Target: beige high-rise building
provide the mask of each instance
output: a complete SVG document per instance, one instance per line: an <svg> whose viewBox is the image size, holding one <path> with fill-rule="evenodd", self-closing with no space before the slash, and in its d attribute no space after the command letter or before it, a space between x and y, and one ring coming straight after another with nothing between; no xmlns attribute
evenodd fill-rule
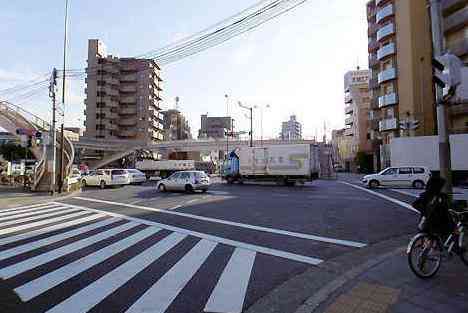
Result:
<svg viewBox="0 0 468 313"><path fill-rule="evenodd" d="M468 0L443 0L442 5L444 21L444 26L445 46L446 50L456 55L467 65L468 63ZM462 133L468 133L468 102L450 107L449 112L449 124L451 133L457 134Z"/></svg>
<svg viewBox="0 0 468 313"><path fill-rule="evenodd" d="M345 108L344 109L346 115L345 122L346 127L343 134L345 136L350 137L351 145L351 150L348 154L348 158L343 160L345 168L352 170L354 170L360 165L355 163L355 159L358 153L361 152L367 155L372 155L372 148L370 139L369 128L370 96L369 98L369 70L358 70L347 72L344 76ZM361 168L364 165L360 164Z"/></svg>
<svg viewBox="0 0 468 313"><path fill-rule="evenodd" d="M430 30L430 19L426 0L372 0L367 3L368 27L368 33L369 67L371 71L369 86L371 93L371 135L374 145L377 166L385 167L390 165L390 153L389 144L392 138L400 136L413 136L434 135L436 125L432 73L432 42ZM400 122L407 121L419 121L419 127L415 130L405 130L400 128Z"/></svg>
<svg viewBox="0 0 468 313"><path fill-rule="evenodd" d="M160 96L161 88L160 68L153 59L120 58L107 54L104 44L96 39L90 39L88 43L88 61L86 84L86 98L85 102L86 108L85 137L108 139L141 140L149 142L163 140L163 117L160 105L161 100Z"/></svg>

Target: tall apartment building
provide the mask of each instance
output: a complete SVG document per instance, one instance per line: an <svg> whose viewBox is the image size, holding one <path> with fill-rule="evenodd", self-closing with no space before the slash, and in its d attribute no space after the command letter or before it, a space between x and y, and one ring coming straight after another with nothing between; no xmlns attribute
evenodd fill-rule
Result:
<svg viewBox="0 0 468 313"><path fill-rule="evenodd" d="M160 68L155 61L149 59L121 58L107 54L104 44L96 39L90 39L88 43L88 62L86 82L87 86L85 90L86 96L85 102L86 108L85 137L109 139L143 140L149 142L163 140L163 117L160 106L161 100L160 96L161 88Z"/></svg>
<svg viewBox="0 0 468 313"><path fill-rule="evenodd" d="M283 140L298 140L302 139L302 126L300 122L298 122L295 115L292 115L288 121L282 122L282 126L281 130L280 137Z"/></svg>
<svg viewBox="0 0 468 313"><path fill-rule="evenodd" d="M199 139L216 138L226 138L225 130L233 130L233 119L230 117L210 117L206 115L201 115L201 126L198 137Z"/></svg>
<svg viewBox="0 0 468 313"><path fill-rule="evenodd" d="M468 66L468 0L442 0L442 14L444 18L444 28L445 46L446 50L456 55ZM453 106L449 108L449 124L451 133L468 133L468 103L464 103Z"/></svg>
<svg viewBox="0 0 468 313"><path fill-rule="evenodd" d="M162 112L164 116L164 141L181 140L192 139L191 130L188 121L182 113L179 110L173 109Z"/></svg>
<svg viewBox="0 0 468 313"><path fill-rule="evenodd" d="M347 72L344 76L345 108L345 127L343 135L351 138L351 150L346 159L343 159L346 168L353 170L359 165L355 163L355 158L359 151L369 156L368 159L372 160L372 148L370 139L369 126L370 99L369 94L369 70L358 70ZM369 161L370 165L364 166L369 169L373 167L372 161Z"/></svg>
<svg viewBox="0 0 468 313"><path fill-rule="evenodd" d="M432 43L430 29L430 19L426 0L372 0L367 3L369 67L371 71L369 86L371 93L371 134L376 152L377 166L385 167L390 165L390 150L388 145L392 138L400 136L413 136L434 135L436 123L432 75ZM408 131L400 129L399 122L405 120L417 120L420 124L419 129Z"/></svg>

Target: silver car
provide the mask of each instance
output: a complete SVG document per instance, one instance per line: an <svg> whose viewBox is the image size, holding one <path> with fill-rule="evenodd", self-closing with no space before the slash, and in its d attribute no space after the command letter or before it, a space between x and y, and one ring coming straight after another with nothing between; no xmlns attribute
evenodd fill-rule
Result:
<svg viewBox="0 0 468 313"><path fill-rule="evenodd" d="M172 191L185 191L190 193L199 190L203 192L207 191L210 185L210 180L206 173L201 171L181 171L173 174L167 178L159 181L157 185L157 189L161 192Z"/></svg>

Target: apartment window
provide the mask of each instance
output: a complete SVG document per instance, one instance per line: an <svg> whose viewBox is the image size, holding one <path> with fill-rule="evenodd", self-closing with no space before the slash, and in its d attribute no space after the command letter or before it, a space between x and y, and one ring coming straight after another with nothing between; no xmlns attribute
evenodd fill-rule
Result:
<svg viewBox="0 0 468 313"><path fill-rule="evenodd" d="M105 75L106 73L106 71L102 70L97 70L97 75Z"/></svg>
<svg viewBox="0 0 468 313"><path fill-rule="evenodd" d="M102 91L98 91L97 94L98 97L101 97L106 96L106 92Z"/></svg>
<svg viewBox="0 0 468 313"><path fill-rule="evenodd" d="M96 125L96 130L105 130L105 125L101 124L97 124L99 125Z"/></svg>
<svg viewBox="0 0 468 313"><path fill-rule="evenodd" d="M98 80L97 82L97 86L105 86L106 85L105 81L101 80Z"/></svg>
<svg viewBox="0 0 468 313"><path fill-rule="evenodd" d="M96 115L96 119L104 119L105 117L105 113L97 113Z"/></svg>
<svg viewBox="0 0 468 313"><path fill-rule="evenodd" d="M97 102L96 104L97 108L102 108L106 107L106 104L103 102Z"/></svg>

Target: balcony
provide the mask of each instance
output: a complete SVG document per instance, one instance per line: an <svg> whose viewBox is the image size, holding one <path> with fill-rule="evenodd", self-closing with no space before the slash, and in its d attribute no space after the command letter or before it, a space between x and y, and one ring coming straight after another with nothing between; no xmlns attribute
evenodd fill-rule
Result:
<svg viewBox="0 0 468 313"><path fill-rule="evenodd" d="M378 24L374 23L369 23L368 30L368 37L370 37L374 36L377 32L380 26Z"/></svg>
<svg viewBox="0 0 468 313"><path fill-rule="evenodd" d="M126 96L128 97L123 97L120 99L120 103L125 104L136 104L137 100L136 101L136 97L132 96Z"/></svg>
<svg viewBox="0 0 468 313"><path fill-rule="evenodd" d="M396 79L397 76L395 68L390 68L388 69L383 71L378 74L378 83L381 84L387 81L391 80Z"/></svg>
<svg viewBox="0 0 468 313"><path fill-rule="evenodd" d="M383 39L395 33L395 27L393 23L390 23L385 26L379 29L377 33L377 41L379 42Z"/></svg>
<svg viewBox="0 0 468 313"><path fill-rule="evenodd" d="M136 86L132 84L133 85L122 85L120 86L120 90L121 92L134 93L137 91L137 87Z"/></svg>
<svg viewBox="0 0 468 313"><path fill-rule="evenodd" d="M455 11L459 10L461 8L466 4L466 0L442 0L441 3L444 16L447 16L451 14Z"/></svg>
<svg viewBox="0 0 468 313"><path fill-rule="evenodd" d="M379 121L377 120L370 120L369 123L369 129L374 130L379 130Z"/></svg>
<svg viewBox="0 0 468 313"><path fill-rule="evenodd" d="M123 118L118 121L118 124L124 126L133 126L137 125L137 119L135 118Z"/></svg>
<svg viewBox="0 0 468 313"><path fill-rule="evenodd" d="M398 98L396 93L392 93L384 96L379 97L379 108L388 107L386 106L394 105L398 103Z"/></svg>
<svg viewBox="0 0 468 313"><path fill-rule="evenodd" d="M376 6L380 6L378 5L381 4L381 3L386 1L385 0L376 0L375 3Z"/></svg>
<svg viewBox="0 0 468 313"><path fill-rule="evenodd" d="M132 74L130 75L123 75L120 77L120 81L123 82L136 82L137 80L137 76L136 74Z"/></svg>
<svg viewBox="0 0 468 313"><path fill-rule="evenodd" d="M118 85L120 83L118 79L110 77L106 77L105 80L106 84L111 85Z"/></svg>
<svg viewBox="0 0 468 313"><path fill-rule="evenodd" d="M345 114L352 114L354 110L354 106L352 105L348 105L350 106L346 106L345 109Z"/></svg>
<svg viewBox="0 0 468 313"><path fill-rule="evenodd" d="M449 108L450 115L454 116L459 115L468 115L468 104L464 103L466 104L462 104L454 105L450 107Z"/></svg>
<svg viewBox="0 0 468 313"><path fill-rule="evenodd" d="M373 55L370 55L368 60L369 66L369 68L373 68L379 65L380 63L378 59Z"/></svg>
<svg viewBox="0 0 468 313"><path fill-rule="evenodd" d="M136 107L128 107L124 108L121 108L119 114L122 115L133 115L137 114L137 110Z"/></svg>
<svg viewBox="0 0 468 313"><path fill-rule="evenodd" d="M122 130L118 132L118 135L121 137L135 137L137 134L136 130Z"/></svg>
<svg viewBox="0 0 468 313"><path fill-rule="evenodd" d="M387 131L394 130L398 129L398 123L396 118L393 118L389 119L385 119L380 121L379 124L379 131Z"/></svg>
<svg viewBox="0 0 468 313"><path fill-rule="evenodd" d="M128 71L132 72L133 71L137 71L138 69L137 70L137 65L135 64L127 63L123 63L121 67L121 71Z"/></svg>
<svg viewBox="0 0 468 313"><path fill-rule="evenodd" d="M373 39L368 42L368 52L371 53L379 49L380 45L379 44L376 40Z"/></svg>
<svg viewBox="0 0 468 313"><path fill-rule="evenodd" d="M353 100L351 95L350 94L346 94L345 97L345 103L347 104L352 102L352 100Z"/></svg>
<svg viewBox="0 0 468 313"><path fill-rule="evenodd" d="M393 4L388 4L388 5L377 11L376 18L376 22L378 23L388 17L394 15L394 9Z"/></svg>
<svg viewBox="0 0 468 313"><path fill-rule="evenodd" d="M344 135L345 136L354 136L354 133L352 128L347 128L346 130L345 128Z"/></svg>
<svg viewBox="0 0 468 313"><path fill-rule="evenodd" d="M450 15L446 17L444 21L444 25L443 29L445 34L455 32L459 30L463 30L467 22L468 11L468 7L463 8L465 9L461 9Z"/></svg>
<svg viewBox="0 0 468 313"><path fill-rule="evenodd" d="M395 43L390 43L380 48L377 52L377 59L380 60L381 60L390 55L391 55L395 54L396 50L396 48Z"/></svg>
<svg viewBox="0 0 468 313"><path fill-rule="evenodd" d="M345 119L345 125L352 125L354 122L354 117L352 116Z"/></svg>
<svg viewBox="0 0 468 313"><path fill-rule="evenodd" d="M369 81L369 89L375 89L379 88L379 84L378 79L374 78L371 78Z"/></svg>

